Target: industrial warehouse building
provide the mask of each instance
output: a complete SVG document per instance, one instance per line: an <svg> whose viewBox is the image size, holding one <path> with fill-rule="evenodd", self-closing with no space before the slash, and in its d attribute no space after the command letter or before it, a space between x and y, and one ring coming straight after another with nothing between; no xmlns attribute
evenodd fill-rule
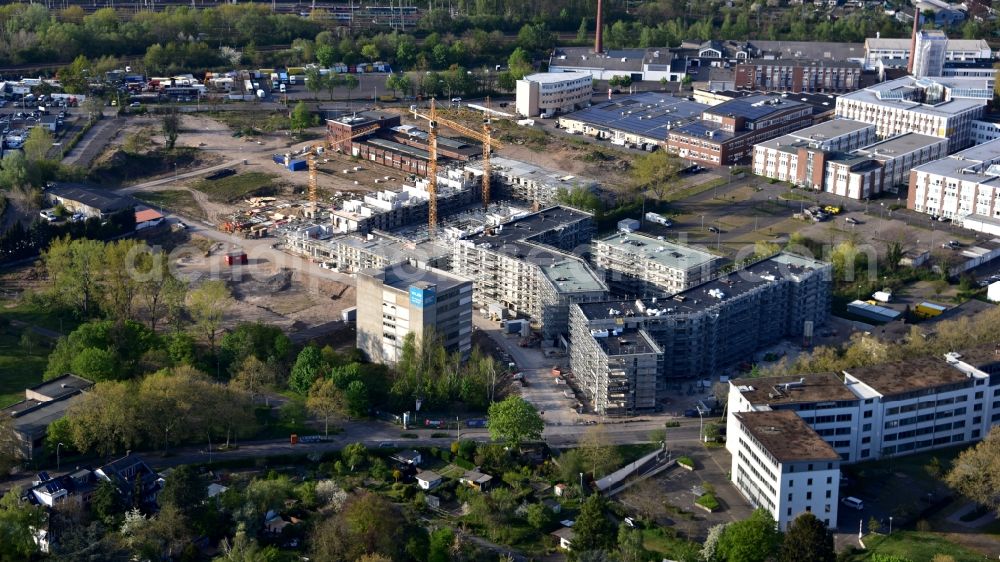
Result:
<svg viewBox="0 0 1000 562"><path fill-rule="evenodd" d="M709 106L679 97L655 93L643 93L594 104L588 108L559 117L559 126L572 134L583 134L610 141L614 144L648 148L655 147L665 147L671 129L698 119Z"/></svg>
<svg viewBox="0 0 1000 562"><path fill-rule="evenodd" d="M714 165L730 165L749 161L753 154L754 145L811 125L813 110L808 104L779 96L758 95L738 98L704 109L700 120L670 129L668 137L667 149L683 158Z"/></svg>
<svg viewBox="0 0 1000 562"><path fill-rule="evenodd" d="M626 299L579 303L572 306L570 312L571 367L595 408L599 408L609 391L605 384L611 378L603 370L608 362L600 355L609 353L592 339L619 338L628 331L644 332L659 351L658 370L655 374L646 370L630 373L629 390L643 388L653 384L658 392L664 392L670 379L714 374L726 366L744 359L758 349L787 337L809 337L813 328L825 322L829 315L831 293L829 264L791 254L781 253L677 294L670 298ZM622 383L614 380L615 395Z"/></svg>
<svg viewBox="0 0 1000 562"><path fill-rule="evenodd" d="M357 274L357 348L363 352L370 361L377 363L395 363L400 359L405 337L412 332L419 341L432 334L440 338L449 353L458 353L465 359L471 352L472 316L472 281L440 270L415 267L406 262L399 262L378 270L363 270Z"/></svg>
<svg viewBox="0 0 1000 562"><path fill-rule="evenodd" d="M590 242L596 232L591 214L556 206L520 217L456 241L451 267L457 274L475 281L475 299L480 305L498 304L516 313L529 317L541 331L544 342L556 343L567 334L569 307L572 303L607 299L607 287L595 272L582 260L569 252Z"/></svg>

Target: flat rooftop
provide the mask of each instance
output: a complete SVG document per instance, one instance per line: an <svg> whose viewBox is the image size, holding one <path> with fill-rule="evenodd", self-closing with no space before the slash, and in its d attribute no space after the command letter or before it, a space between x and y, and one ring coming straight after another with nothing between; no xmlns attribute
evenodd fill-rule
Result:
<svg viewBox="0 0 1000 562"><path fill-rule="evenodd" d="M597 128L609 131L616 130L660 140L668 138L669 128L696 120L709 106L682 98L656 93L644 93L596 104L590 107L564 115L560 119L583 122Z"/></svg>
<svg viewBox="0 0 1000 562"><path fill-rule="evenodd" d="M541 84L548 83L557 83L572 80L588 78L593 78L590 72L550 72L548 73L538 73L527 75L523 79L527 81L536 82Z"/></svg>
<svg viewBox="0 0 1000 562"><path fill-rule="evenodd" d="M959 352L959 360L964 362L979 369L983 369L995 365L1000 364L1000 343L996 344L975 348L966 349Z"/></svg>
<svg viewBox="0 0 1000 562"><path fill-rule="evenodd" d="M756 121L784 111L803 107L805 103L790 98L777 95L755 95L730 100L706 109L703 113L726 117L730 115L744 118L750 121Z"/></svg>
<svg viewBox="0 0 1000 562"><path fill-rule="evenodd" d="M422 288L436 287L439 292L447 290L472 282L468 279L436 269L428 269L415 267L405 262L391 264L383 269L370 269L364 270L364 274L380 280L386 285L404 292L409 290L412 285Z"/></svg>
<svg viewBox="0 0 1000 562"><path fill-rule="evenodd" d="M73 201L104 212L112 211L134 206L123 197L111 191L96 187L81 184L65 183L59 183L45 190L42 194L51 195Z"/></svg>
<svg viewBox="0 0 1000 562"><path fill-rule="evenodd" d="M847 135L859 131L870 128L874 130L875 126L873 124L847 119L835 119L804 128L780 138L794 138L809 141L818 141L820 142Z"/></svg>
<svg viewBox="0 0 1000 562"><path fill-rule="evenodd" d="M33 438L37 438L45 434L47 427L53 422L63 417L70 406L83 398L83 394L77 393L62 396L53 400L42 402L31 400L26 400L0 410L0 415L12 416L14 428L18 431Z"/></svg>
<svg viewBox="0 0 1000 562"><path fill-rule="evenodd" d="M986 102L992 98L992 90L987 79L981 78L946 78L938 77L918 79L911 76L905 76L898 79L880 83L873 86L842 95L840 99L849 100L906 110L926 115L941 117L948 117L966 112L978 107L985 107ZM937 85L943 86L951 95L951 100L933 104L921 103L907 98L919 95L918 90L925 89Z"/></svg>
<svg viewBox="0 0 1000 562"><path fill-rule="evenodd" d="M606 337L595 338L595 340L606 355L610 357L626 355L661 353L661 349L653 340L645 330L626 329L621 331L619 335L610 334Z"/></svg>
<svg viewBox="0 0 1000 562"><path fill-rule="evenodd" d="M508 158L494 156L490 158L493 173L501 173L524 179L554 186L575 187L579 186L584 187L594 186L600 183L596 180L591 178L578 176L567 172L549 168L544 168L525 162ZM467 164L466 169L482 172L482 161Z"/></svg>
<svg viewBox="0 0 1000 562"><path fill-rule="evenodd" d="M793 59L800 58L817 59L826 61L835 60L863 59L865 55L864 44L857 43L824 42L802 41L779 41L751 40L749 44L762 51L763 56L779 56L784 59Z"/></svg>
<svg viewBox="0 0 1000 562"><path fill-rule="evenodd" d="M866 49L910 50L911 46L911 38L907 37L905 38L868 38L865 42ZM948 51L989 51L990 47L986 40L982 39L975 39L971 40L961 39L948 39L946 49Z"/></svg>
<svg viewBox="0 0 1000 562"><path fill-rule="evenodd" d="M848 374L862 382L884 396L890 396L955 384L969 381L969 377L953 367L940 357L932 358L916 358L905 361L856 368L847 370Z"/></svg>
<svg viewBox="0 0 1000 562"><path fill-rule="evenodd" d="M996 139L937 160L914 167L913 170L934 174L969 182L973 182L993 186L1000 186L1000 139Z"/></svg>
<svg viewBox="0 0 1000 562"><path fill-rule="evenodd" d="M844 382L843 376L833 372L812 374L755 378L744 378L731 380L730 392L737 391L754 406L848 401L854 401L859 399Z"/></svg>
<svg viewBox="0 0 1000 562"><path fill-rule="evenodd" d="M390 140L379 138L368 138L362 142L395 152L424 160L429 160L429 152L425 150L395 142Z"/></svg>
<svg viewBox="0 0 1000 562"><path fill-rule="evenodd" d="M751 436L779 462L824 461L841 461L840 455L794 412L789 410L778 410L776 411L743 412L733 414Z"/></svg>
<svg viewBox="0 0 1000 562"><path fill-rule="evenodd" d="M95 384L91 381L72 374L65 374L60 376L46 381L28 389L38 394L52 399L79 391L88 389Z"/></svg>
<svg viewBox="0 0 1000 562"><path fill-rule="evenodd" d="M947 138L937 137L915 133L905 133L856 150L853 154L879 159L890 159L921 150L933 145L947 142Z"/></svg>
<svg viewBox="0 0 1000 562"><path fill-rule="evenodd" d="M567 257L548 265L540 265L541 271L560 293L570 293L585 292L606 291L607 287L587 265L578 259Z"/></svg>
<svg viewBox="0 0 1000 562"><path fill-rule="evenodd" d="M759 287L786 279L796 279L800 276L829 266L828 264L792 254L782 253L733 273L719 277L666 299L611 300L607 301L582 303L578 304L587 320L604 320L621 317L651 317L692 314L703 312Z"/></svg>
<svg viewBox="0 0 1000 562"><path fill-rule="evenodd" d="M637 233L628 234L615 234L599 240L599 244L606 244L614 248L628 252L637 258L651 261L668 268L684 270L703 267L721 259L706 251Z"/></svg>
<svg viewBox="0 0 1000 562"><path fill-rule="evenodd" d="M468 239L477 244L488 243L495 247L499 247L505 244L524 240L545 232L584 220L592 218L590 214L563 206L554 206L517 218Z"/></svg>

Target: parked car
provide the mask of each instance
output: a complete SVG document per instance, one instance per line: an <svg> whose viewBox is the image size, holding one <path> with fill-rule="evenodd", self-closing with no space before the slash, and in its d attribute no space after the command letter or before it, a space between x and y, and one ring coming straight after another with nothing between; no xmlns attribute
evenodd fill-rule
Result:
<svg viewBox="0 0 1000 562"><path fill-rule="evenodd" d="M716 234L721 233L720 229L714 226L710 226L709 228L708 226L708 231Z"/></svg>
<svg viewBox="0 0 1000 562"><path fill-rule="evenodd" d="M852 496L849 496L841 499L841 503L846 506L853 508L859 511L864 510L864 502L861 500Z"/></svg>
<svg viewBox="0 0 1000 562"><path fill-rule="evenodd" d="M845 220L848 224L856 225L861 223L858 220L852 217L846 217Z"/></svg>

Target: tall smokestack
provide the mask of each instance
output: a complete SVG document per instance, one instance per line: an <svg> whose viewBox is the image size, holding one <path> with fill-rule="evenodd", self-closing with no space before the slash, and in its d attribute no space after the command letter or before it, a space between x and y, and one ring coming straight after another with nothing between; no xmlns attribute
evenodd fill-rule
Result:
<svg viewBox="0 0 1000 562"><path fill-rule="evenodd" d="M602 0L597 0L596 28L594 52L599 53L603 52L603 4Z"/></svg>
<svg viewBox="0 0 1000 562"><path fill-rule="evenodd" d="M910 53L907 69L908 73L912 75L913 71L916 51L916 41L919 25L919 21L920 13L919 6L915 6L914 10L913 25L911 36Z"/></svg>

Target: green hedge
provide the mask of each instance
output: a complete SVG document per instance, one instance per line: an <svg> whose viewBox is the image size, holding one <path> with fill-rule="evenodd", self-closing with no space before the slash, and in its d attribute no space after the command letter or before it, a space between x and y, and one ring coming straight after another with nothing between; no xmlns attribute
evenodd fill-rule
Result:
<svg viewBox="0 0 1000 562"><path fill-rule="evenodd" d="M702 506L713 511L718 510L721 506L714 494L706 493L699 497L696 501L697 504Z"/></svg>
<svg viewBox="0 0 1000 562"><path fill-rule="evenodd" d="M695 464L692 458L686 456L682 456L677 459L677 463L689 467L694 468Z"/></svg>

